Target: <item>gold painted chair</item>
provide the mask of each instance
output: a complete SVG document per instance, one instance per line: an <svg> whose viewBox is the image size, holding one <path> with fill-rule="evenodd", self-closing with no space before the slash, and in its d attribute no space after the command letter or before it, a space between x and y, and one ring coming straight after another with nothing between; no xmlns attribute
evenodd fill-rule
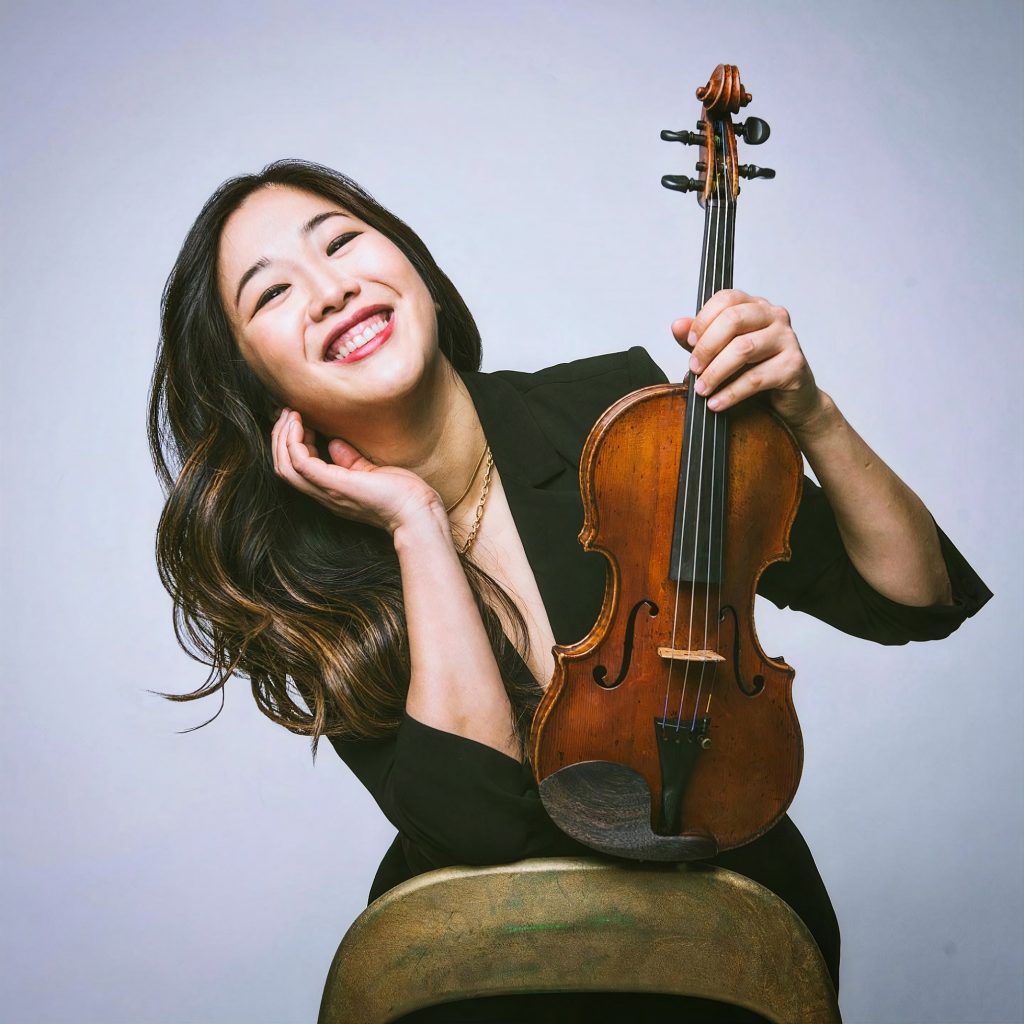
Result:
<svg viewBox="0 0 1024 1024"><path fill-rule="evenodd" d="M742 1006L780 1024L832 1024L840 1021L835 992L822 956L808 930L791 908L768 890L734 871L699 864L627 864L593 858L536 858L499 866L445 868L415 877L377 898L354 922L342 940L327 977L318 1024L385 1024L423 1007L481 996L566 992L648 992L692 996Z"/></svg>

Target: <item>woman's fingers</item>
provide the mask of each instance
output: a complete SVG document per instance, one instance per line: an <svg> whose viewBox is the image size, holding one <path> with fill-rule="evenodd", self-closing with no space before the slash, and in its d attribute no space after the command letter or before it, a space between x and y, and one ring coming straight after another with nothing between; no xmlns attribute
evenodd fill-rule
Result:
<svg viewBox="0 0 1024 1024"><path fill-rule="evenodd" d="M778 352L770 358L749 367L716 391L708 400L709 407L715 411L722 411L761 391L786 388L792 384L792 361L785 352Z"/></svg>
<svg viewBox="0 0 1024 1024"><path fill-rule="evenodd" d="M701 308L691 324L690 332L692 336L687 340L692 348L699 340L714 320L728 307L748 303L755 300L750 295L737 289L723 289L714 293Z"/></svg>
<svg viewBox="0 0 1024 1024"><path fill-rule="evenodd" d="M312 456L317 454L316 439L316 432L311 428L302 426L300 431L301 437L300 439L302 444Z"/></svg>
<svg viewBox="0 0 1024 1024"><path fill-rule="evenodd" d="M311 455L307 447L299 436L298 426L292 426L287 443L287 455L292 471L298 475L302 481L326 492L333 498L342 496L338 486L341 478L339 471L344 472L341 467L328 465L316 455Z"/></svg>
<svg viewBox="0 0 1024 1024"><path fill-rule="evenodd" d="M382 517L382 504L387 505L389 498L383 478L375 478L371 483L369 470L378 468L355 449L340 439L334 439L329 445L334 463L327 463L320 458L315 445L307 443L310 431L300 438L298 414L283 430L285 478L297 489L309 495L336 514L360 521L379 525ZM342 456L342 463L337 462L335 452Z"/></svg>
<svg viewBox="0 0 1024 1024"><path fill-rule="evenodd" d="M820 393L792 326L788 310L759 297L753 297L736 289L724 289L714 294L694 318L678 318L672 325L672 331L679 343L692 350L688 369L697 375L695 391L708 398L708 406L715 411L724 410L759 392L767 392L774 411L789 423L798 423L820 404Z"/></svg>
<svg viewBox="0 0 1024 1024"><path fill-rule="evenodd" d="M727 346L741 340L743 336L762 330L773 323L769 305L755 302L745 302L726 306L702 330L692 351L690 366L696 373L703 373Z"/></svg>
<svg viewBox="0 0 1024 1024"><path fill-rule="evenodd" d="M273 427L271 444L275 473L297 490L309 496L336 514L357 521L390 529L407 513L412 514L438 501L436 492L416 474L399 467L377 466L344 439L334 438L328 444L331 462L321 459L316 444L316 431L302 426L301 417L297 412L285 409Z"/></svg>
<svg viewBox="0 0 1024 1024"><path fill-rule="evenodd" d="M710 395L726 381L746 366L763 363L778 353L780 349L776 334L768 328L745 333L731 339L699 374L695 389L700 395ZM769 388L777 385L774 383L768 383Z"/></svg>
<svg viewBox="0 0 1024 1024"><path fill-rule="evenodd" d="M282 472L282 450L284 442L284 432L287 425L287 419L288 409L283 409L279 415L272 431L271 444L271 451L275 472L280 476Z"/></svg>
<svg viewBox="0 0 1024 1024"><path fill-rule="evenodd" d="M295 488L315 497L314 488L307 482L306 475L298 471L298 466L305 460L310 459L310 452L303 440L298 420L295 415L286 411L284 419L280 425L277 442L276 470L279 475Z"/></svg>

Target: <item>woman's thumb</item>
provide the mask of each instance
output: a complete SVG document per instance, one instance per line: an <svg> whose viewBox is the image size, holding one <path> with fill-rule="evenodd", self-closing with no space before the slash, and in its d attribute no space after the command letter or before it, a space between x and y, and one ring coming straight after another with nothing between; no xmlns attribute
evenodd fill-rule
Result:
<svg viewBox="0 0 1024 1024"><path fill-rule="evenodd" d="M340 438L333 438L327 443L328 451L335 464L346 466L359 454L353 448Z"/></svg>
<svg viewBox="0 0 1024 1024"><path fill-rule="evenodd" d="M671 325L671 331L677 342L685 348L690 349L687 339L688 334L694 322L695 318L691 317L682 317L675 320Z"/></svg>
<svg viewBox="0 0 1024 1024"><path fill-rule="evenodd" d="M373 464L363 456L359 450L341 438L333 438L328 443L328 451L334 464L347 469L358 469L363 470L373 468Z"/></svg>

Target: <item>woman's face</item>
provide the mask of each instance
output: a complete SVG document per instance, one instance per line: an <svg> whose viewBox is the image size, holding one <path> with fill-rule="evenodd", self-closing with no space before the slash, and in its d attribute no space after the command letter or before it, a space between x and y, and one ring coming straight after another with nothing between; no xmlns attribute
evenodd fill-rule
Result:
<svg viewBox="0 0 1024 1024"><path fill-rule="evenodd" d="M300 411L306 424L327 437L340 436L355 440L361 435L360 422L368 413L402 401L423 381L432 362L440 357L435 306L426 285L406 256L392 241L327 198L287 186L267 186L253 193L227 220L219 243L218 272L221 299L244 359L282 405Z"/></svg>

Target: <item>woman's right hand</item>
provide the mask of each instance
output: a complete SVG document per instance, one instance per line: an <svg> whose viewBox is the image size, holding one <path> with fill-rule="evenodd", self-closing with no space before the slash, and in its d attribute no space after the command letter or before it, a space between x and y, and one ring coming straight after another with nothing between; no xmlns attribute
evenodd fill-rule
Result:
<svg viewBox="0 0 1024 1024"><path fill-rule="evenodd" d="M308 495L337 515L384 529L393 535L397 528L415 516L428 512L435 514L438 507L443 511L443 504L437 492L416 473L400 467L377 466L341 438L334 438L327 445L334 464L325 463L317 454L315 430L303 427L299 413L284 408L273 429L271 449L276 474L298 490Z"/></svg>

